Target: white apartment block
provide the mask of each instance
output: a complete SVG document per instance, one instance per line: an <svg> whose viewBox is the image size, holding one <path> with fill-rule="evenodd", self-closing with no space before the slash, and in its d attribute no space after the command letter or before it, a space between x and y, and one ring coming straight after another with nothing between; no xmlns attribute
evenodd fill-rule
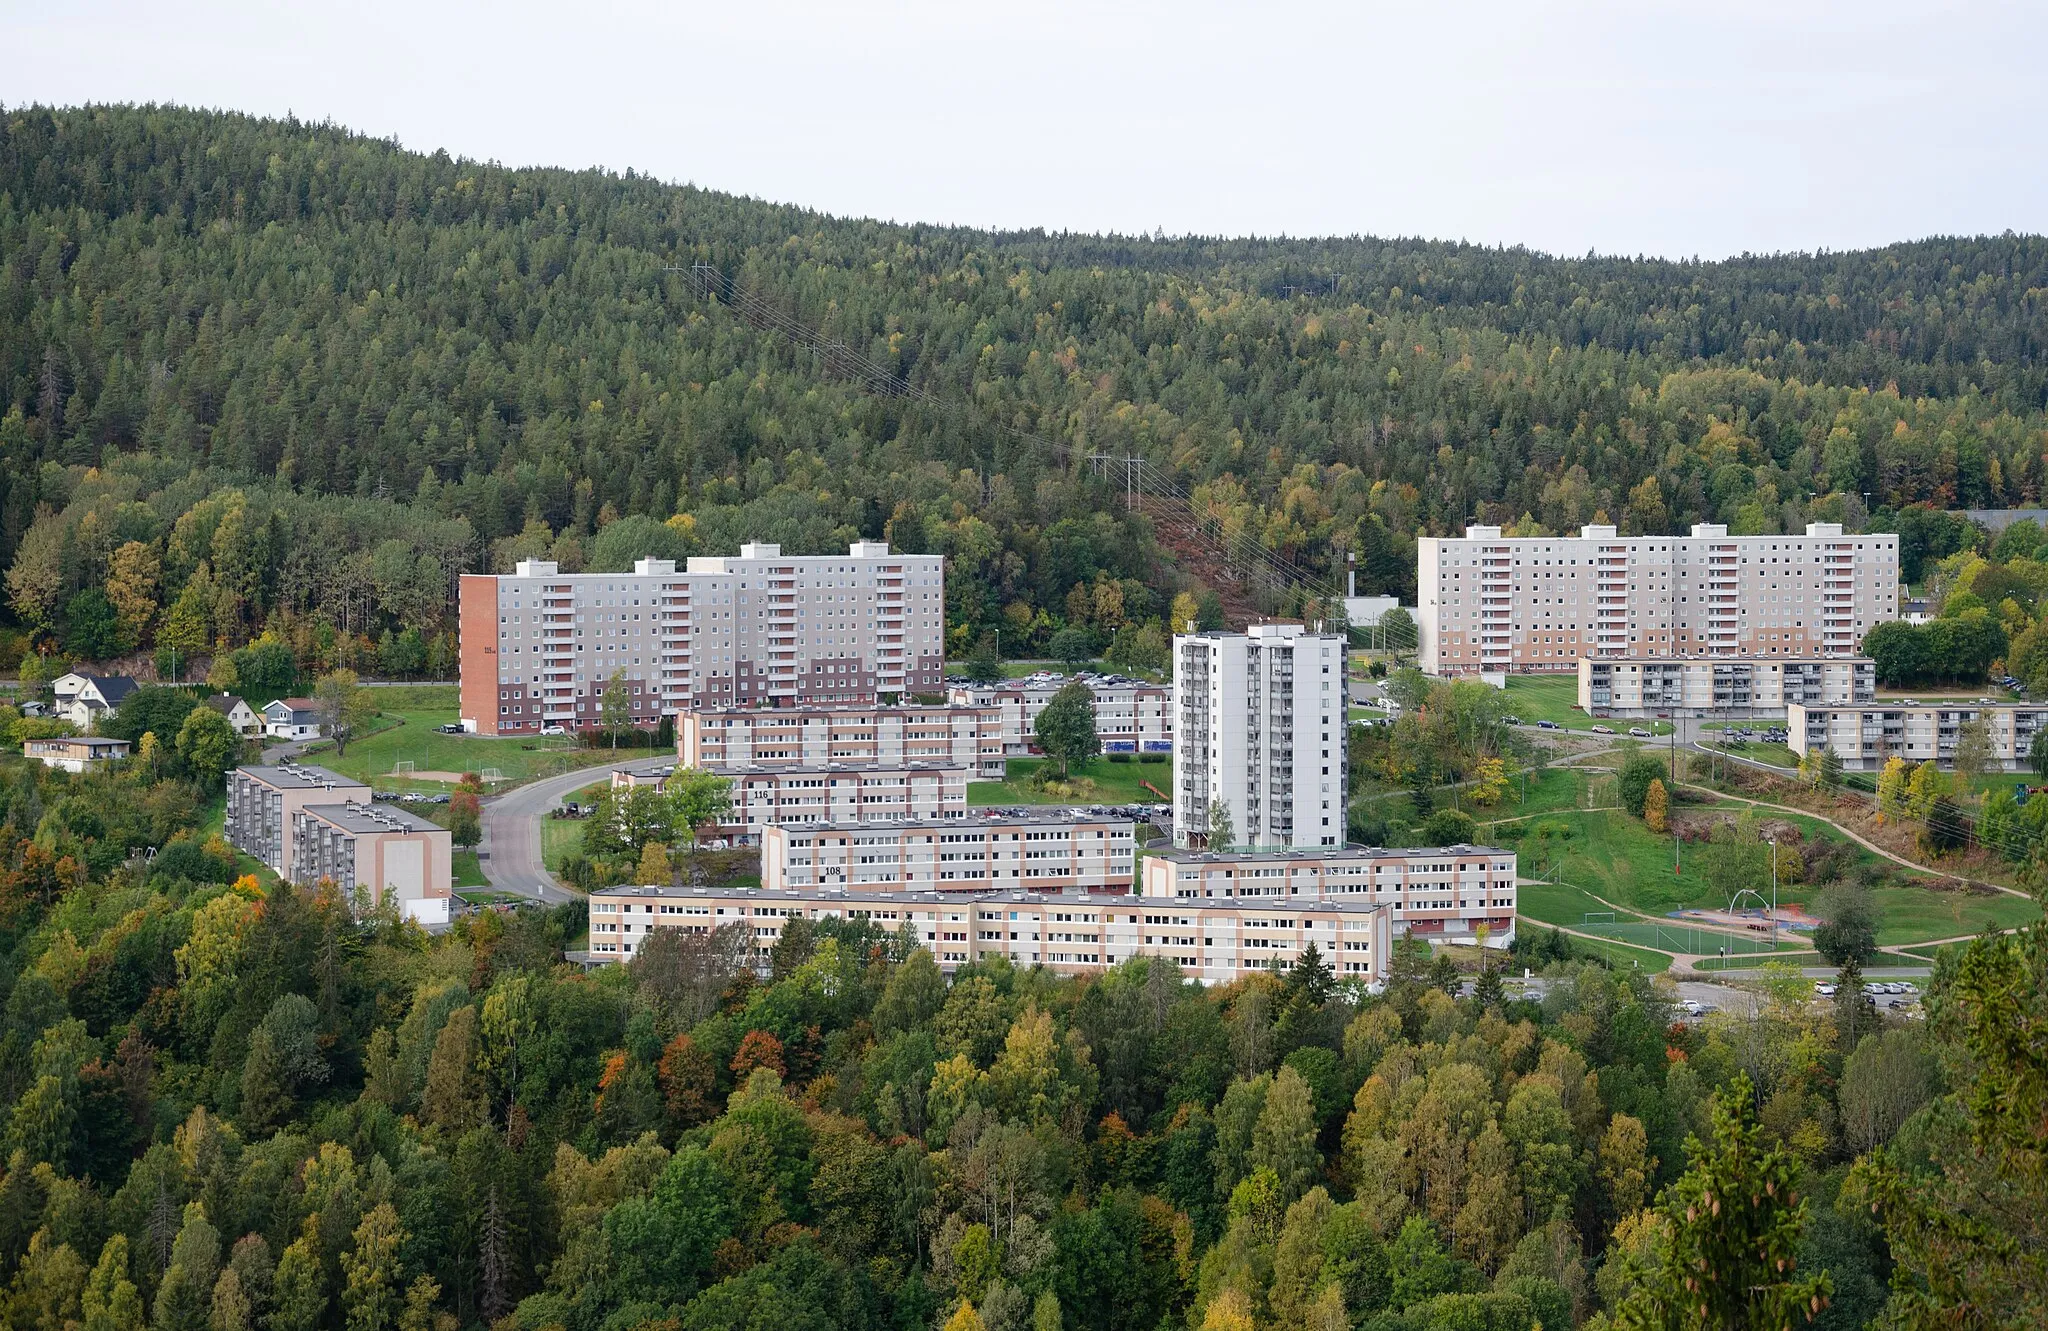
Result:
<svg viewBox="0 0 2048 1331"><path fill-rule="evenodd" d="M2029 769L2033 738L2048 726L2048 705L1889 702L1853 707L1789 706L1787 719L1788 747L1803 755L1832 747L1846 770L1880 771L1894 754L1913 766L1930 759L1943 768L1951 768L1962 725L1979 719L1987 725L1994 769L2013 772Z"/></svg>
<svg viewBox="0 0 2048 1331"><path fill-rule="evenodd" d="M1318 852L1174 852L1149 855L1143 860L1142 893L1147 900L1197 901L1262 899L1359 902L1388 908L1394 933L1442 943L1473 943L1484 925L1487 945L1506 948L1514 936L1517 895L1517 856L1512 850L1468 845L1422 848L1377 848L1352 845Z"/></svg>
<svg viewBox="0 0 2048 1331"><path fill-rule="evenodd" d="M371 906L382 904L388 894L395 898L404 917L425 924L446 924L450 920L453 848L450 830L389 805L344 803L302 806L294 815L292 880L303 884L329 879L351 900L360 889Z"/></svg>
<svg viewBox="0 0 2048 1331"><path fill-rule="evenodd" d="M370 787L322 767L300 764L288 759L274 765L244 765L227 774L224 835L230 844L260 861L282 877L290 878L295 869L295 834L298 812L306 807L353 803L368 806L374 798Z"/></svg>
<svg viewBox="0 0 2048 1331"><path fill-rule="evenodd" d="M1015 757L1036 750L1035 719L1059 689L1076 679L1088 685L1094 698L1097 734L1106 753L1170 753L1173 748L1173 695L1171 686L1115 676L1101 676L1083 673L1072 677L1045 673L991 684L954 681L948 688L948 699L953 705L989 709L998 716L1003 751Z"/></svg>
<svg viewBox="0 0 2048 1331"><path fill-rule="evenodd" d="M1782 718L1789 703L1845 706L1871 702L1875 695L1875 664L1869 658L1580 658L1578 705L1590 715L1609 717L1698 716Z"/></svg>
<svg viewBox="0 0 2048 1331"><path fill-rule="evenodd" d="M717 773L730 779L732 810L723 827L732 835L750 841L775 825L852 824L895 819L952 820L966 817L967 768L941 764L848 764L807 768L728 767ZM661 789L675 769L671 766L644 772L614 771L611 784L615 790L651 785Z"/></svg>
<svg viewBox="0 0 2048 1331"><path fill-rule="evenodd" d="M1142 955L1167 958L1204 983L1228 983L1251 973L1290 966L1313 944L1340 979L1372 986L1384 982L1391 944L1390 909L1364 901L1147 901L1126 895L1049 896L1023 890L952 895L929 892L853 892L837 889L723 889L622 886L590 894L591 961L623 962L658 929L679 928L703 934L732 924L750 933L757 965L764 966L789 919L865 918L893 932L908 926L945 971L1001 956L1017 966L1039 966L1064 975L1086 975Z"/></svg>
<svg viewBox="0 0 2048 1331"><path fill-rule="evenodd" d="M1002 780L1005 774L1003 742L998 718L990 708L966 706L905 706L824 706L770 709L719 708L684 712L677 717L677 754L680 765L721 772L730 767L820 767L837 762L892 764L934 762L971 769L979 779Z"/></svg>
<svg viewBox="0 0 2048 1331"><path fill-rule="evenodd" d="M1130 892L1134 875L1135 825L1129 820L1047 813L1043 815L807 826L789 822L762 831L762 886L770 888L837 887L857 892L1026 890L1043 893Z"/></svg>
<svg viewBox="0 0 2048 1331"><path fill-rule="evenodd" d="M523 560L512 575L465 575L461 580L461 715L465 726L484 734L534 734L547 724L587 730L600 722L599 697L615 674L627 680L636 723L652 727L662 715L693 707L875 702L887 696L942 689L944 596L942 556L891 554L885 542L855 542L844 556L783 556L776 544L744 544L738 557L691 558L680 572L673 561L642 558L631 573L563 574L553 561Z"/></svg>
<svg viewBox="0 0 2048 1331"><path fill-rule="evenodd" d="M1226 805L1232 824L1233 844L1260 847L1334 847L1343 844L1348 775L1344 747L1346 643L1342 636L1309 633L1297 624L1261 624L1242 634L1211 632L1174 637L1176 754L1173 787L1175 838L1178 845L1206 844L1212 804Z"/></svg>
<svg viewBox="0 0 2048 1331"><path fill-rule="evenodd" d="M1467 526L1463 538L1422 538L1418 543L1420 666L1429 674L1572 671L1580 657L1769 656L1803 658L1854 654L1868 628L1899 616L1898 537L1893 534L1845 535L1840 524L1809 523L1805 535L1729 536L1725 525L1701 523L1687 536L1618 537L1615 526L1585 526L1578 537L1507 538L1497 526Z"/></svg>

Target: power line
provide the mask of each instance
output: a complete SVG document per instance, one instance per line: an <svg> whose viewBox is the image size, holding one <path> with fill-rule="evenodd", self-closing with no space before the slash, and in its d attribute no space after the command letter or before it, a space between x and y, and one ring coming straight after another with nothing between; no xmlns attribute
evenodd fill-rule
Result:
<svg viewBox="0 0 2048 1331"><path fill-rule="evenodd" d="M1120 463L1124 465L1127 502L1134 502L1139 494L1168 507L1176 518L1182 517L1232 565L1318 598L1327 605L1342 600L1336 580L1316 575L1266 546L1247 530L1232 532L1222 520L1198 507L1191 492L1144 458L1086 454L1072 446L1000 420L987 419L995 430L1055 457L1065 465ZM687 273L701 295L728 305L753 325L778 333L819 357L827 371L853 381L876 395L910 400L943 411L950 405L945 400L739 285L712 265L699 262L688 267L668 266L662 271Z"/></svg>

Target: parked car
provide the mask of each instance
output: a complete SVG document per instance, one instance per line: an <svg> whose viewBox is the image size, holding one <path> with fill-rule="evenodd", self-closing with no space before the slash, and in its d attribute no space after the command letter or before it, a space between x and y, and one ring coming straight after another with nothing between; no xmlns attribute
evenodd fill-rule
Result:
<svg viewBox="0 0 2048 1331"><path fill-rule="evenodd" d="M1506 715L1501 718L1504 725L1518 726L1523 724L1522 720L1519 716L1511 715Z"/></svg>
<svg viewBox="0 0 2048 1331"><path fill-rule="evenodd" d="M1554 721L1548 720L1541 720L1536 723L1539 728L1553 730L1562 728L1560 724Z"/></svg>
<svg viewBox="0 0 2048 1331"><path fill-rule="evenodd" d="M465 729L459 722L443 723L435 728L438 733L451 734L460 734L465 733Z"/></svg>
<svg viewBox="0 0 2048 1331"><path fill-rule="evenodd" d="M1834 997L1838 991L1836 985L1823 981L1815 981L1814 990L1817 996L1824 997Z"/></svg>
<svg viewBox="0 0 2048 1331"><path fill-rule="evenodd" d="M565 728L557 724L550 724L542 727L539 733L543 736L559 737L567 734Z"/></svg>
<svg viewBox="0 0 2048 1331"><path fill-rule="evenodd" d="M1613 728L1605 725L1597 724L1590 727L1592 733L1608 735L1613 735L1616 733Z"/></svg>
<svg viewBox="0 0 2048 1331"><path fill-rule="evenodd" d="M1631 737L1638 738L1651 738L1652 734L1650 730L1640 727L1631 727L1628 732Z"/></svg>

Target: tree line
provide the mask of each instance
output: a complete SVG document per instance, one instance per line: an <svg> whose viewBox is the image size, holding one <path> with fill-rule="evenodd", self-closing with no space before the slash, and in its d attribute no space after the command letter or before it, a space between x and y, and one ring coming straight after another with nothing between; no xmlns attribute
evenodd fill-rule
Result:
<svg viewBox="0 0 2048 1331"><path fill-rule="evenodd" d="M155 642L200 561L165 535L190 509L213 506L194 526L229 533L174 631L238 648L288 610L354 643L330 664L365 665L360 638L447 653L449 576L544 552L572 567L617 568L633 553L722 552L753 538L812 554L864 537L948 555L949 650L1042 656L1060 631L1085 630L1099 649L1163 616L1172 595L1231 573L1217 558L1167 570L1151 519L1123 509L1105 478L1013 430L1081 455L1140 456L1223 532L1332 578L1357 554L1362 590L1413 595L1413 540L1475 518L1552 531L1604 518L1641 533L1718 519L1745 533L1796 530L1805 520L1889 521L1909 510L2039 503L2044 451L2040 300L2048 251L2034 236L1935 240L1865 252L1677 263L1365 238L1257 241L1003 234L847 220L619 174L505 167L401 149L328 126L159 107L23 108L0 113L0 551L18 624L81 651ZM932 395L874 394L665 269L699 262ZM79 533L74 494L126 469L158 530ZM157 588L155 625L87 595L130 541L117 582Z"/></svg>

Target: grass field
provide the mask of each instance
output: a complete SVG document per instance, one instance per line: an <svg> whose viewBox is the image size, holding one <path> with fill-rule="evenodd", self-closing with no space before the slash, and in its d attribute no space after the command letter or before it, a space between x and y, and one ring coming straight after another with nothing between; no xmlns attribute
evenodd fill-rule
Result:
<svg viewBox="0 0 2048 1331"><path fill-rule="evenodd" d="M489 887L488 880L482 872L478 855L474 849L456 849L451 856L452 884L457 889Z"/></svg>
<svg viewBox="0 0 2048 1331"><path fill-rule="evenodd" d="M1646 972L1662 973L1670 969L1674 959L1669 954L1648 949L1630 946L1620 943L1576 937L1570 939L1574 949L1604 957L1616 965L1624 967L1632 965Z"/></svg>
<svg viewBox="0 0 2048 1331"><path fill-rule="evenodd" d="M1630 726L1646 727L1658 735L1669 735L1671 723L1643 720L1594 718L1577 709L1578 681L1576 674L1559 676L1541 675L1508 675L1506 692L1509 712L1527 723L1549 720L1575 731L1585 731L1597 724L1607 725L1625 735Z"/></svg>
<svg viewBox="0 0 2048 1331"><path fill-rule="evenodd" d="M1575 811L1566 809L1547 816L1572 828L1571 837L1549 841L1557 882L1525 883L1519 891L1519 911L1525 918L1585 930L1587 913L1614 910L1619 917L1615 926L1597 928L1627 942L1662 946L1675 951L1712 951L1723 944L1724 936L1707 930L1676 932L1681 926L1657 921L1674 909L1725 905L1720 893L1682 863L1676 876L1672 871L1672 844L1620 810ZM1932 879L1899 871L1890 884L1873 890L1882 915L1878 944L1892 946L2023 925L2040 916L2039 908L2029 900L2009 895L1937 891ZM1553 867L1526 836L1519 843L1524 874L1549 878ZM1814 818L1774 813L1770 816L1799 825L1807 836L1842 837ZM1809 884L1788 884L1779 891L1781 904L1804 904L1817 890ZM1811 947L1801 934L1782 937L1778 948L1787 954ZM1877 858L1852 846L1861 861ZM1629 921L1630 910L1651 920Z"/></svg>
<svg viewBox="0 0 2048 1331"><path fill-rule="evenodd" d="M393 778L395 763L413 761L416 771L457 773L497 768L507 785L611 760L611 751L572 747L567 739L501 738L437 733L435 726L457 720L459 690L450 684L381 688L370 691L381 712L379 728L352 741L344 755L336 755L329 744L309 749L306 760L384 789L448 790L452 782Z"/></svg>
<svg viewBox="0 0 2048 1331"><path fill-rule="evenodd" d="M999 782L970 782L967 788L967 799L970 806L1096 803L1164 803L1172 796L1172 762L1114 763L1100 756L1076 769L1073 775L1081 780L1073 794L1062 796L1033 788L1025 780L1044 763L1043 759L1011 759L1006 766L1006 780ZM1163 795L1144 788L1139 782L1150 782Z"/></svg>
<svg viewBox="0 0 2048 1331"><path fill-rule="evenodd" d="M568 853L581 851L585 820L544 817L540 821L543 862L545 867L552 872L559 872ZM595 782L574 792L563 800L564 803L587 803L594 799L596 792L605 786L605 782Z"/></svg>

